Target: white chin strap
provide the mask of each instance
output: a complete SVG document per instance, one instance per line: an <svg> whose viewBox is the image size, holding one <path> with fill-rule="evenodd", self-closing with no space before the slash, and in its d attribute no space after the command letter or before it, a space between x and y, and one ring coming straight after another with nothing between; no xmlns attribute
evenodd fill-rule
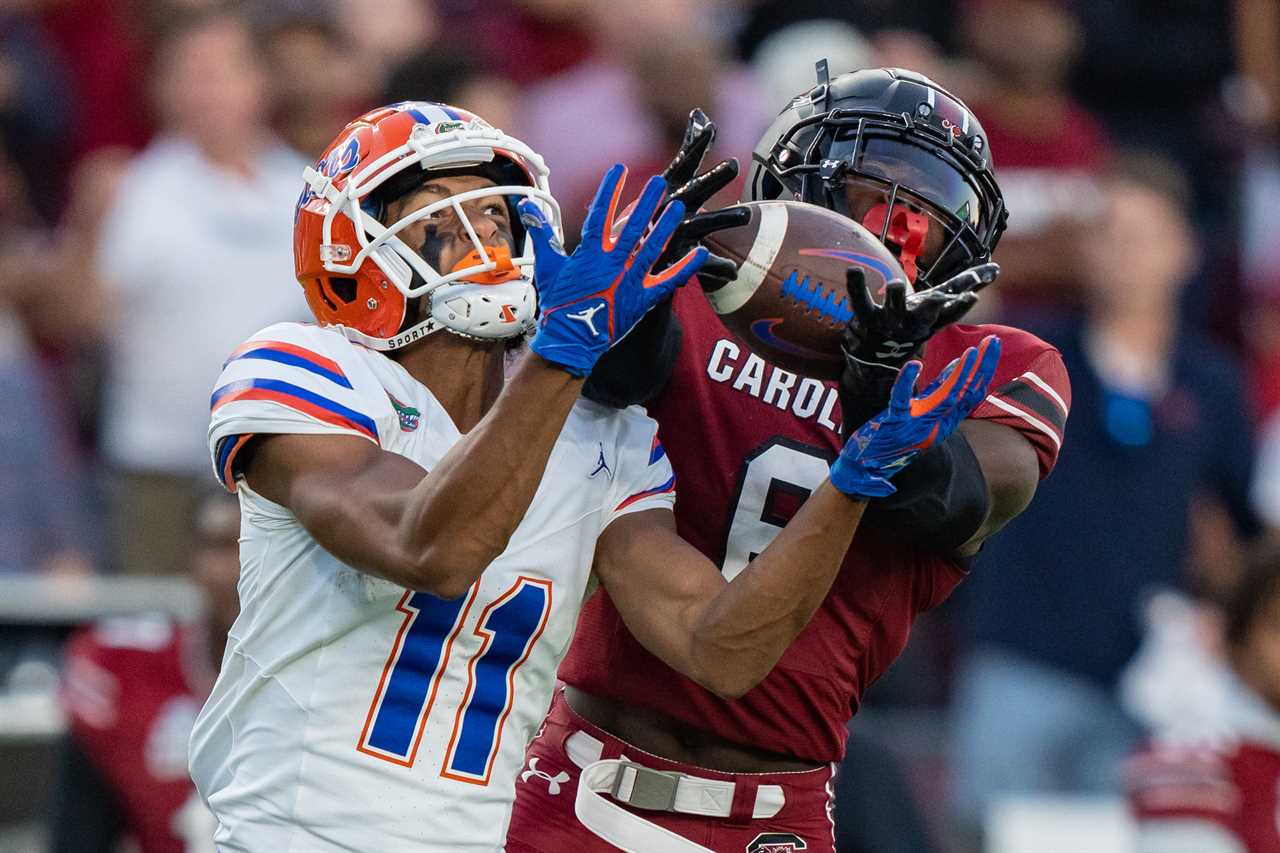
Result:
<svg viewBox="0 0 1280 853"><path fill-rule="evenodd" d="M535 323L537 306L536 291L530 279L522 278L494 285L462 282L440 285L420 297L430 300L431 313L429 318L388 338L377 338L346 326L337 327L348 339L378 351L390 351L412 344L441 329L469 338L483 340L503 340L521 336L531 331Z"/></svg>
<svg viewBox="0 0 1280 853"><path fill-rule="evenodd" d="M432 318L443 327L466 336L483 339L508 339L528 332L535 320L537 303L535 286L528 278L522 278L493 285L464 282L441 285L430 292Z"/></svg>

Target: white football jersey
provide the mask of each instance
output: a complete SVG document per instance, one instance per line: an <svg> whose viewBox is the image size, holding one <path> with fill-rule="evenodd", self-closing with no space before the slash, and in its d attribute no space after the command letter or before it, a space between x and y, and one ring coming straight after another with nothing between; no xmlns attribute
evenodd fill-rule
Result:
<svg viewBox="0 0 1280 853"><path fill-rule="evenodd" d="M549 706L557 668L572 637L589 576L596 539L607 524L624 513L674 504L674 476L656 435L656 424L637 407L619 412L582 399L574 408L552 452L533 502L506 549L464 596L452 601L407 589L348 567L322 548L287 509L263 498L234 477L236 454L250 435L267 433L348 434L364 437L431 470L460 436L449 416L428 389L388 357L350 342L337 330L291 323L269 327L231 354L214 390L209 441L218 477L241 496L241 613L230 632L220 677L194 728L190 756L192 778L220 822L216 839L222 851L492 851L501 849L525 748Z"/></svg>

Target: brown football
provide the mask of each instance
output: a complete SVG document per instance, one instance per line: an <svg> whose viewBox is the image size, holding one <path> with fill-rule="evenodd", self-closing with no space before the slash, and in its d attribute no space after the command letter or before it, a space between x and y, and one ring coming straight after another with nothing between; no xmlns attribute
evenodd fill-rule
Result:
<svg viewBox="0 0 1280 853"><path fill-rule="evenodd" d="M710 250L741 265L737 279L704 293L724 324L761 357L784 369L820 379L837 379L844 365L839 346L843 330L852 313L846 285L846 269L855 264L863 269L873 300L880 302L887 281L906 278L895 257L872 233L854 221L816 205L793 201L760 201L740 205L752 214L746 225L714 233L703 240Z"/></svg>

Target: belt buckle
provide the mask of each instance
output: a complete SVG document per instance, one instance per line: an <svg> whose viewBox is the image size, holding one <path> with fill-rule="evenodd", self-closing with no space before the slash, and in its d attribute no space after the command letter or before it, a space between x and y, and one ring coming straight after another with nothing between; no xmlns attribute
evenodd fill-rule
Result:
<svg viewBox="0 0 1280 853"><path fill-rule="evenodd" d="M610 791L611 796L619 801L640 809L673 812L679 780L684 774L671 771L659 771L622 759L620 763L618 772ZM625 796L619 793L629 787Z"/></svg>

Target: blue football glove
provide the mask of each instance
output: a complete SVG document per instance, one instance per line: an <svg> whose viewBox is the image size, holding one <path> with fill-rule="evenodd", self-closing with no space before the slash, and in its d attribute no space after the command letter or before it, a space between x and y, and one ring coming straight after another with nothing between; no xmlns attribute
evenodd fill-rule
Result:
<svg viewBox="0 0 1280 853"><path fill-rule="evenodd" d="M654 305L667 298L702 266L708 255L706 248L694 249L658 274L649 273L684 216L684 205L676 200L668 204L646 236L645 231L668 187L662 178L651 177L617 239L611 237L626 171L621 164L608 170L588 211L580 243L572 255L565 256L539 207L528 199L519 204L520 215L533 240L535 255L534 275L540 303L539 325L530 347L543 358L577 376L587 376L599 357L626 334Z"/></svg>
<svg viewBox="0 0 1280 853"><path fill-rule="evenodd" d="M884 497L896 491L889 479L908 465L920 453L949 437L959 424L985 397L1000 357L1000 339L992 334L951 362L933 382L918 395L914 394L916 381L922 367L921 362L912 360L902 368L892 389L888 408L868 421L851 435L831 469L831 482L844 494L865 498Z"/></svg>

